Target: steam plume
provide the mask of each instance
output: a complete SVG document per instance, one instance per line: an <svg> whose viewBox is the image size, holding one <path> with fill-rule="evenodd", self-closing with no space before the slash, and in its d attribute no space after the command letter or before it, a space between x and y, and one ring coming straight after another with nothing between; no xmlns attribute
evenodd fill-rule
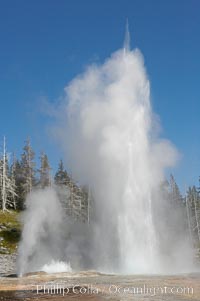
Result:
<svg viewBox="0 0 200 301"><path fill-rule="evenodd" d="M131 51L129 47L130 38L127 24L127 29L124 48L116 52L100 66L95 65L89 66L85 72L77 77L65 88L66 96L62 103L56 133L65 152L66 163L73 172L74 177L84 184L90 185L95 199L95 222L93 222L93 253L92 257L97 268L103 270L136 273L160 272L167 268L161 252L157 225L157 220L162 220L163 216L156 215L164 205L162 197L158 192L161 184L165 177L165 170L175 164L178 156L176 150L169 141L159 138L154 115L152 111L150 100L150 84L145 70L143 57L138 49Z"/></svg>
<svg viewBox="0 0 200 301"><path fill-rule="evenodd" d="M160 188L162 182L165 178L165 169L174 165L178 157L176 149L169 141L159 138L156 124L150 101L150 85L146 72L142 55L138 49L130 51L130 39L127 23L127 29L124 48L116 52L101 65L92 65L82 74L73 79L65 89L65 95L58 113L58 120L54 131L64 152L67 167L73 172L73 177L83 184L90 186L94 201L92 205L93 214L91 218L89 227L77 224L70 224L70 237L63 238L61 234L65 228L61 208L54 191L37 192L28 198L23 239L20 248L20 260L21 272L38 268L53 260L70 261L73 269L93 267L101 271L128 273L153 273L183 271L186 267L185 262L190 263L190 248L185 233L176 231L175 215L178 224L182 217L178 212L169 215L168 207ZM173 221L174 229L169 232L168 225Z"/></svg>

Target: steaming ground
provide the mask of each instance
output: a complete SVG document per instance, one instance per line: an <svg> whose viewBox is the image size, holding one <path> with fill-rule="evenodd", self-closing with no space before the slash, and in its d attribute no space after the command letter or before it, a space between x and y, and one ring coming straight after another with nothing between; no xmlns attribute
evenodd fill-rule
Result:
<svg viewBox="0 0 200 301"><path fill-rule="evenodd" d="M72 269L91 268L106 272L129 273L168 273L183 272L192 268L192 254L185 229L180 227L182 216L178 211L170 215L166 201L160 187L165 177L165 170L175 164L178 156L176 150L169 141L159 138L159 134L157 119L152 111L150 100L150 85L146 72L142 55L138 49L131 51L126 43L125 48L116 52L101 65L90 65L85 72L71 81L65 89L65 96L57 113L58 118L54 131L65 154L66 163L72 172L74 177L82 184L89 185L94 199L93 214L90 225L85 225L69 223L64 215L55 191L51 189L35 192L27 199L27 210L25 214L25 223L20 250L19 264L20 272L35 270L53 261L70 262ZM170 230L169 224L173 225Z"/></svg>

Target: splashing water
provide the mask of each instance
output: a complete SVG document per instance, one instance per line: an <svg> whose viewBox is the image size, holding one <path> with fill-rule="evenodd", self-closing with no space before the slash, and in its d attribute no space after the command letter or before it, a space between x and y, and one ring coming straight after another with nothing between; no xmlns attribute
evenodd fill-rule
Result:
<svg viewBox="0 0 200 301"><path fill-rule="evenodd" d="M41 269L41 271L43 271L47 273L56 273L67 272L71 272L72 270L70 264L71 263L67 263L59 261L52 260L50 263L44 265Z"/></svg>

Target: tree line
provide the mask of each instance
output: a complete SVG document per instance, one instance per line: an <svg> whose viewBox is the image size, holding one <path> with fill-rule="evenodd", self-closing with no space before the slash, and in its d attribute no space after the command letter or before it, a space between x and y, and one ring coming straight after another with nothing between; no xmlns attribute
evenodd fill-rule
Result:
<svg viewBox="0 0 200 301"><path fill-rule="evenodd" d="M2 150L0 157L0 208L4 211L11 209L18 210L23 210L25 207L25 200L27 195L35 188L44 188L56 184L57 187L62 188L58 190L58 194L65 207L67 214L73 216L73 218L80 219L89 223L92 200L89 189L86 187L82 187L75 182L64 167L62 159L58 164L58 168L53 177L51 176L52 171L47 154L42 152L39 158L39 168L37 168L35 161L35 153L32 148L29 137L25 142L20 158L16 158L14 154L9 158L6 146L6 139L4 138ZM173 175L171 175L169 179L164 181L161 185L160 190L160 194L165 201L165 205L171 216L170 222L173 227L173 219L175 227L176 227L177 214L179 214L180 221L180 228L184 227L188 232L192 243L195 247L200 248L200 187L193 186L188 188L185 196L182 195ZM166 225L168 222L166 219Z"/></svg>
<svg viewBox="0 0 200 301"><path fill-rule="evenodd" d="M172 232L176 232L176 236L174 236L175 241L177 238L177 234L186 236L188 234L191 244L197 252L197 257L200 257L200 187L196 187L195 185L188 187L185 195L182 195L179 188L173 175L170 175L169 180L165 180L161 185L161 190L160 194L163 197L165 206L164 208L168 213L166 223L168 226L168 228L172 227Z"/></svg>
<svg viewBox="0 0 200 301"><path fill-rule="evenodd" d="M47 154L42 152L39 158L39 168L37 168L35 161L35 153L32 148L29 137L25 142L21 156L18 158L13 154L10 159L6 147L6 140L4 136L2 151L0 158L0 207L3 211L7 211L11 209L18 210L25 210L25 201L28 194L35 188L43 188L52 186L54 184L62 189L57 190L61 200L65 202L64 206L65 206L68 215L71 215L75 218L84 220L88 220L88 189L85 187L80 187L72 178L65 169L62 159L60 161L57 170L53 178L51 174L52 171Z"/></svg>

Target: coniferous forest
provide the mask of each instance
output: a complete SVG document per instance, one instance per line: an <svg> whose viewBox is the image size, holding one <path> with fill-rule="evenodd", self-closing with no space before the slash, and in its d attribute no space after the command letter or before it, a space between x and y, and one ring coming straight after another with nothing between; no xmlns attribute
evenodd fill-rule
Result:
<svg viewBox="0 0 200 301"><path fill-rule="evenodd" d="M32 148L29 137L25 142L21 155L18 159L14 154L10 155L6 148L6 140L4 137L3 146L3 151L0 160L0 206L2 211L16 210L21 211L26 208L25 201L28 194L34 189L43 189L55 185L58 189L58 194L64 203L68 215L70 215L77 219L80 219L84 221L89 220L88 193L87 187L80 187L72 178L65 169L62 159L58 163L58 168L54 176L52 173L52 169L47 154L42 151L39 157L39 166L36 166L36 156L34 151Z"/></svg>
<svg viewBox="0 0 200 301"><path fill-rule="evenodd" d="M62 160L58 161L58 166L54 176L48 157L46 153L42 152L39 157L39 166L36 166L36 155L33 149L29 138L25 141L20 158L9 152L6 147L6 140L4 137L0 161L0 207L2 212L10 211L23 211L26 207L25 201L28 194L35 189L43 189L52 185L58 188L57 193L63 203L66 210L66 214L80 221L89 223L91 216L93 200L90 194L90 188L79 185L70 175L65 168ZM161 195L167 203L167 210L171 212L170 215L177 219L177 212L181 213L180 228L184 227L185 231L189 234L190 240L196 251L196 256L200 258L200 188L194 185L187 188L186 195L182 195L173 175L160 184Z"/></svg>

